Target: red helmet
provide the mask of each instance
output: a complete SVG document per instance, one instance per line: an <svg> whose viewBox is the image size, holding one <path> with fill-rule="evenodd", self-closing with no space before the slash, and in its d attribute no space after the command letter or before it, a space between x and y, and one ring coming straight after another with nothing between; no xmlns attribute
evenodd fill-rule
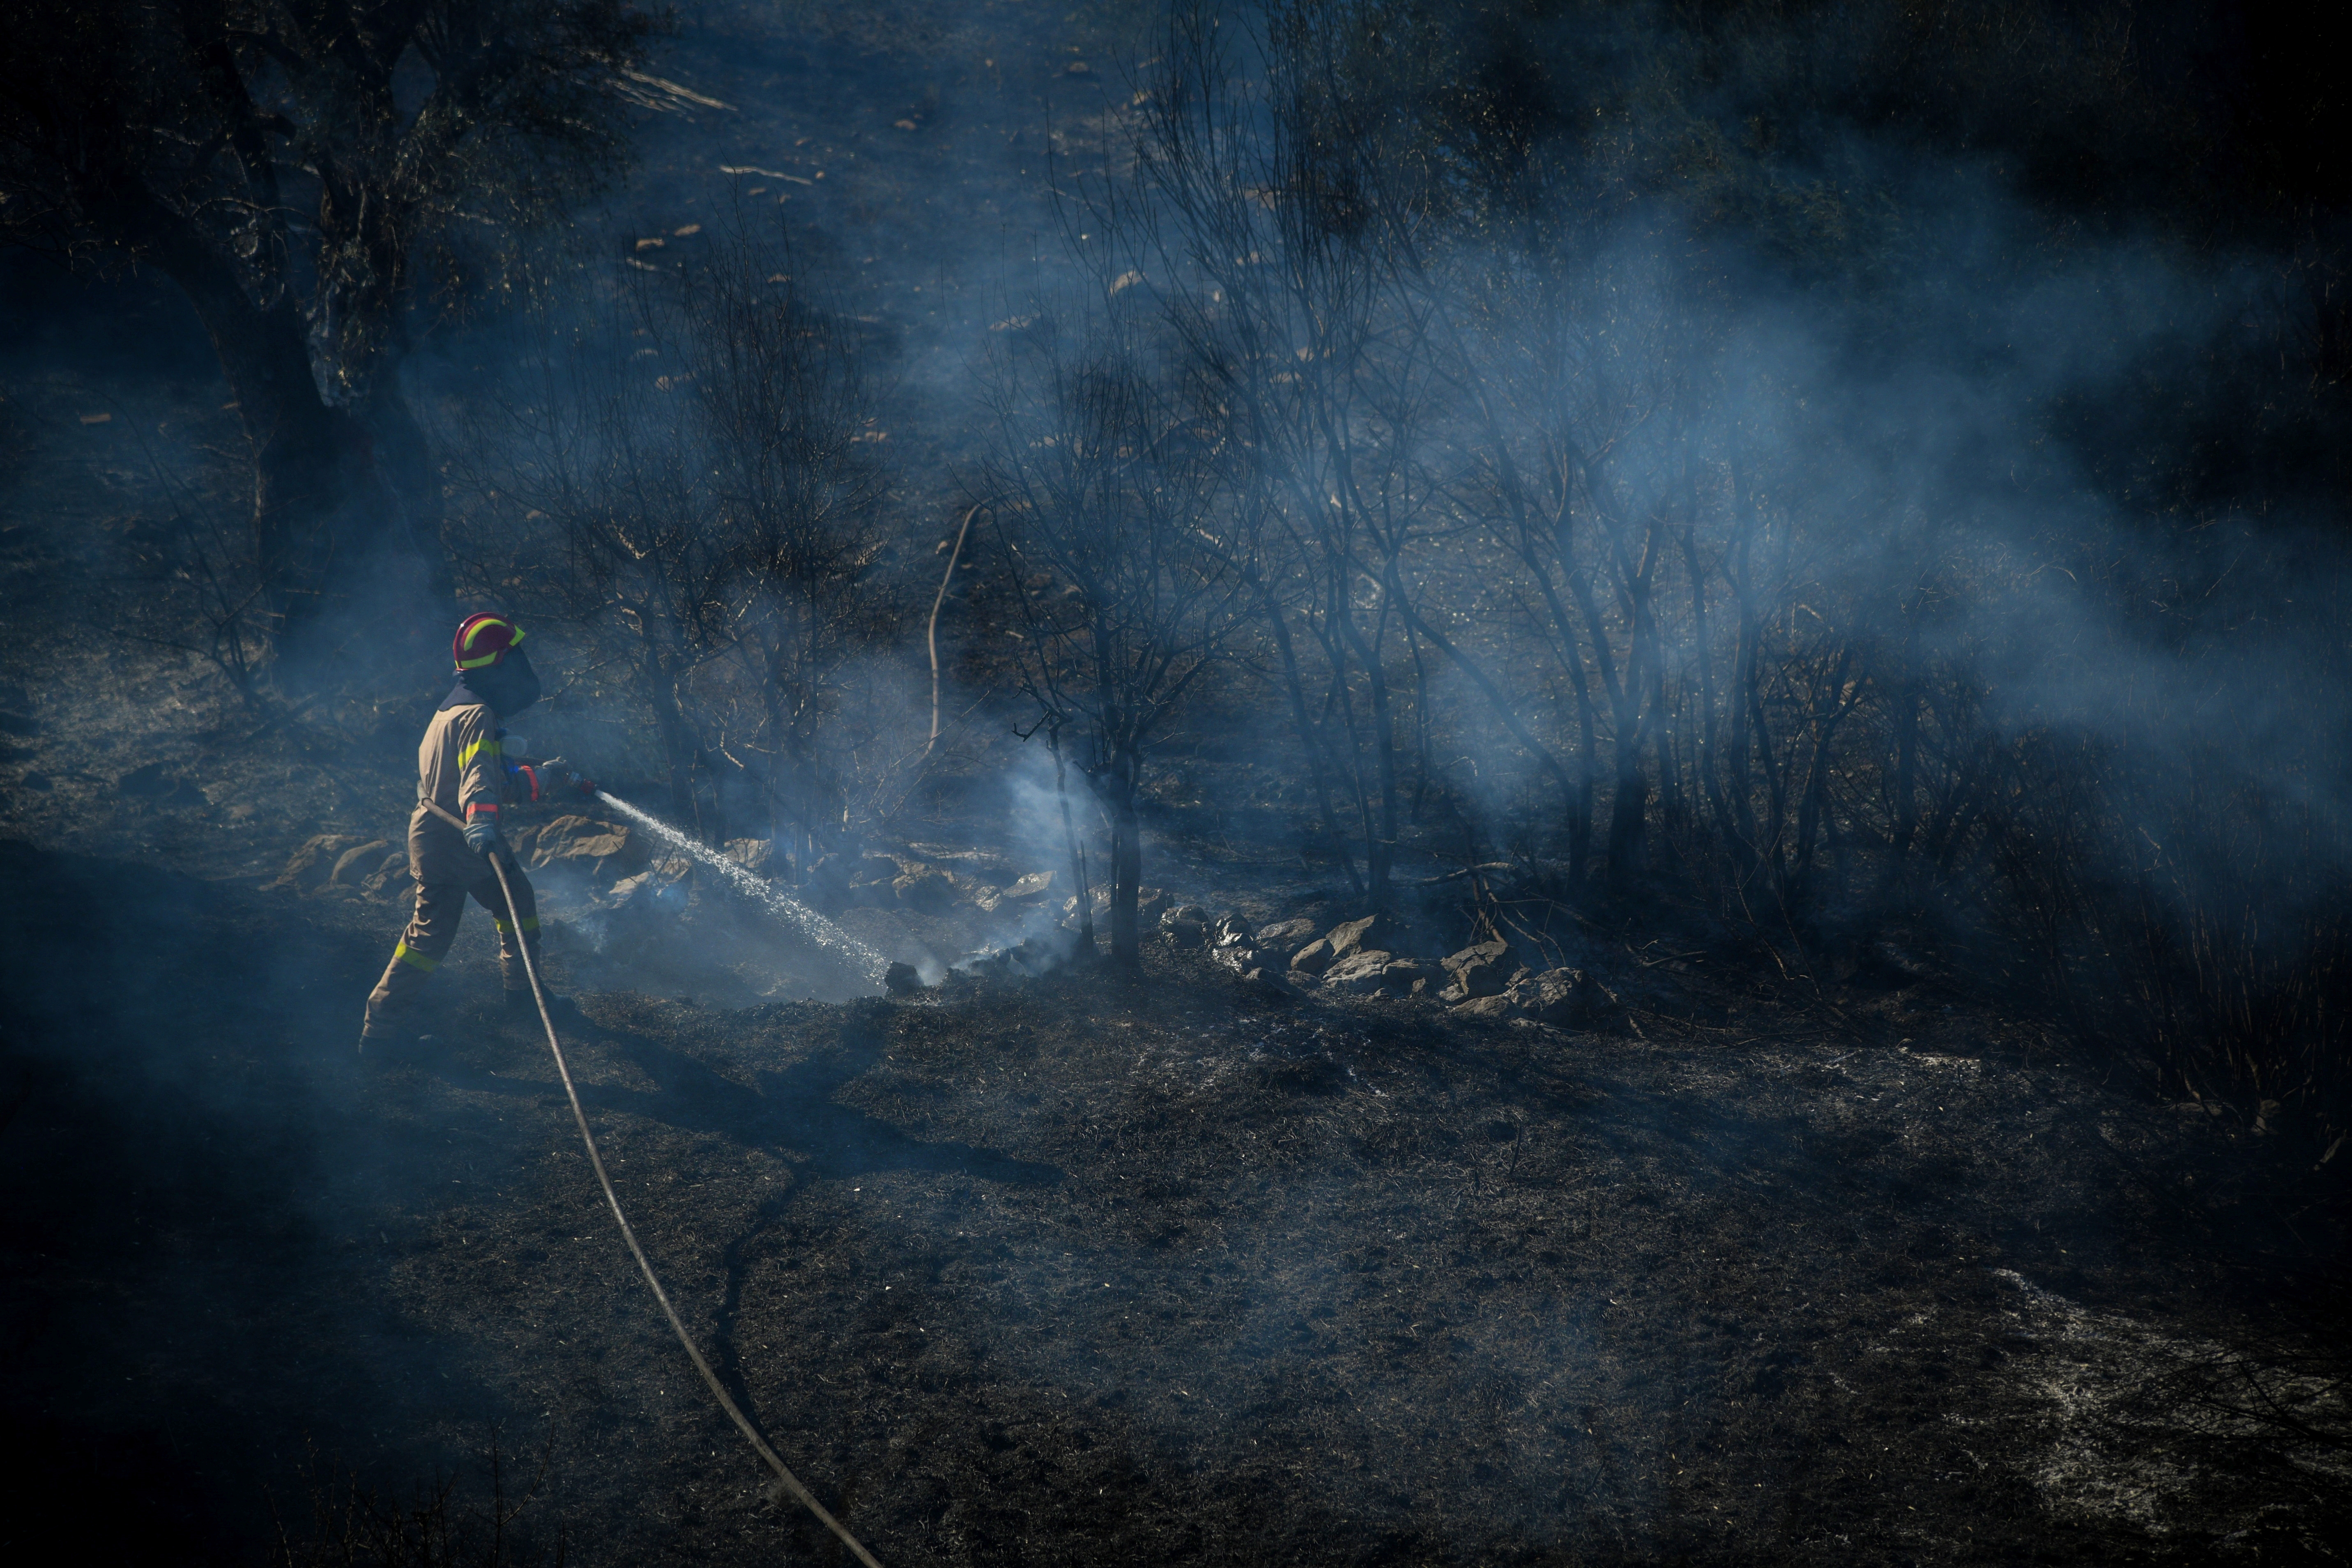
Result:
<svg viewBox="0 0 2352 1568"><path fill-rule="evenodd" d="M468 617L458 626L453 644L453 655L457 670L461 672L495 666L511 649L524 641L524 632L509 619L494 613L481 612Z"/></svg>

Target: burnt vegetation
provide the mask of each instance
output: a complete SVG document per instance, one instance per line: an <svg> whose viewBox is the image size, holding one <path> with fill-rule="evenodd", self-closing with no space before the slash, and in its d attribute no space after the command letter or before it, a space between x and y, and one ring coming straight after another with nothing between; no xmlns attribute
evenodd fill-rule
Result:
<svg viewBox="0 0 2352 1568"><path fill-rule="evenodd" d="M308 1563L751 1557L832 1548L760 1492L607 1254L543 1065L461 986L488 958L463 939L435 1053L363 1084L340 1055L409 883L394 825L448 623L495 605L530 628L556 748L744 876L591 806L520 834L631 1211L736 1398L886 1562L1983 1561L2323 1556L2352 1482L2340 1330L2352 1105L2346 220L2333 22L2279 7L1299 0L1232 12L1183 0L1048 17L581 4L31 4L0 27L0 548L14 637L0 702L13 883L0 1141L34 1197L8 1237L33 1474L81 1499L189 1437L123 1391L80 1408L70 1391L166 1318L136 1373L226 1436L201 1479L157 1489L119 1531ZM454 1482L486 1421L547 1436L531 1484ZM278 1268L299 1353L278 1364L216 1321ZM887 999L810 933L846 934L923 977Z"/></svg>

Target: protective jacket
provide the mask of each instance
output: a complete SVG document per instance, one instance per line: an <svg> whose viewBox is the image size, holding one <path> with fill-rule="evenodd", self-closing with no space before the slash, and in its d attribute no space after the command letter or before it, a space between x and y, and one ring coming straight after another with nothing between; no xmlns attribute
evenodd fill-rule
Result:
<svg viewBox="0 0 2352 1568"><path fill-rule="evenodd" d="M418 884L469 884L483 875L479 857L467 848L461 833L426 808L427 800L467 824L540 800L541 784L537 759L508 755L496 712L460 679L439 706L420 742L418 801L408 829L412 876Z"/></svg>
<svg viewBox="0 0 2352 1568"><path fill-rule="evenodd" d="M498 935L502 982L511 999L527 994L528 978L521 959L525 945L537 954L540 928L533 889L520 867L512 868L503 887L483 856L467 847L463 833L427 808L428 801L464 822L494 818L541 797L539 765L534 759L508 754L496 711L461 679L436 710L418 748L418 805L412 815L408 840L415 898L414 913L368 1002L363 1039L399 1037L399 1016L413 1007L426 979L451 949L468 898L491 912Z"/></svg>

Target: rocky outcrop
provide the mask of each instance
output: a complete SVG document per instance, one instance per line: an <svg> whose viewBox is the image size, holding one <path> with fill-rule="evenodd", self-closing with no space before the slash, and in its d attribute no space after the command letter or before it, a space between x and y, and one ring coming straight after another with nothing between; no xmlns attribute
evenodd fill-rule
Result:
<svg viewBox="0 0 2352 1568"><path fill-rule="evenodd" d="M1164 940L1171 946L1181 949L1200 948L1208 942L1209 912L1196 904L1182 904L1164 909L1158 921Z"/></svg>
<svg viewBox="0 0 2352 1568"><path fill-rule="evenodd" d="M1322 976L1326 989L1369 996L1404 998L1426 994L1441 973L1434 966L1378 951L1359 951L1334 963Z"/></svg>
<svg viewBox="0 0 2352 1568"><path fill-rule="evenodd" d="M1026 873L1003 888L984 888L975 892L974 902L983 912L1021 911L1041 907L1048 900L1055 886L1055 872L1045 870Z"/></svg>
<svg viewBox="0 0 2352 1568"><path fill-rule="evenodd" d="M1254 934L1254 944L1260 949L1286 952L1294 952L1318 936L1318 927L1313 920L1297 918L1262 925Z"/></svg>
<svg viewBox="0 0 2352 1568"><path fill-rule="evenodd" d="M1209 931L1209 939L1213 946L1227 951L1250 949L1254 946L1250 927L1236 915L1227 914L1212 922Z"/></svg>
<svg viewBox="0 0 2352 1568"><path fill-rule="evenodd" d="M575 815L558 817L535 827L527 825L509 837L523 864L534 870L562 868L580 872L600 886L608 885L646 868L650 859L641 836L625 826Z"/></svg>
<svg viewBox="0 0 2352 1568"><path fill-rule="evenodd" d="M1423 996L1442 988L1444 974L1437 966L1411 960L1396 960L1384 967L1376 994L1398 997Z"/></svg>
<svg viewBox="0 0 2352 1568"><path fill-rule="evenodd" d="M1523 1018L1565 1029L1590 1030L1614 1028L1623 1018L1623 1008L1612 993L1586 971L1570 967L1559 967L1537 973L1520 968L1499 991L1460 998L1450 985L1446 994L1454 1016L1487 1019Z"/></svg>
<svg viewBox="0 0 2352 1568"><path fill-rule="evenodd" d="M1171 897L1161 889L1144 887L1138 889L1138 928L1143 928L1163 921L1170 911ZM1092 915L1097 927L1105 927L1109 920L1113 893L1108 887L1097 886L1090 889ZM1063 902L1066 923L1075 922L1078 900L1073 896Z"/></svg>
<svg viewBox="0 0 2352 1568"><path fill-rule="evenodd" d="M413 894L414 881L407 849L404 847L391 849L379 859L374 868L360 883L361 891L367 896L390 900L407 900Z"/></svg>
<svg viewBox="0 0 2352 1568"><path fill-rule="evenodd" d="M891 898L899 908L927 915L943 915L957 902L958 889L952 875L929 863L911 862L890 884Z"/></svg>
<svg viewBox="0 0 2352 1568"><path fill-rule="evenodd" d="M357 886L381 864L391 846L389 840L378 838L345 850L337 857L326 880L329 885Z"/></svg>
<svg viewBox="0 0 2352 1568"><path fill-rule="evenodd" d="M1440 961L1449 981L1446 990L1449 999L1457 1001L1500 994L1507 986L1509 975L1517 966L1507 942L1496 940L1466 947Z"/></svg>
<svg viewBox="0 0 2352 1568"><path fill-rule="evenodd" d="M1386 969L1394 960L1393 955L1384 951L1358 948L1337 959L1323 973L1323 982L1327 987L1339 991L1364 992L1377 988Z"/></svg>
<svg viewBox="0 0 2352 1568"><path fill-rule="evenodd" d="M315 836L292 853L278 877L267 886L271 889L310 892L327 884L346 852L367 842L356 835L326 834ZM379 847L386 841L375 840Z"/></svg>
<svg viewBox="0 0 2352 1568"><path fill-rule="evenodd" d="M726 840L722 852L725 858L759 876L767 877L776 861L773 840L770 838L746 838Z"/></svg>
<svg viewBox="0 0 2352 1568"><path fill-rule="evenodd" d="M1409 946L1409 933L1402 921L1393 915L1384 911L1333 926L1323 940L1328 944L1331 959L1336 962L1360 949L1376 949L1392 952L1403 951Z"/></svg>

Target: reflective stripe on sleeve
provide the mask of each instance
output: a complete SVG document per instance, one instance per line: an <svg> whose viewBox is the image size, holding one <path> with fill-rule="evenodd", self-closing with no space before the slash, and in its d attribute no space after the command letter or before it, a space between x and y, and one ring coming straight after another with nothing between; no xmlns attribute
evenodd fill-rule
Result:
<svg viewBox="0 0 2352 1568"><path fill-rule="evenodd" d="M475 813L486 813L494 816L498 814L499 808L495 803L477 802L467 805L467 811L469 819Z"/></svg>
<svg viewBox="0 0 2352 1568"><path fill-rule="evenodd" d="M403 941L396 944L394 959L397 962L404 963L425 973L431 973L438 967L438 961L412 949Z"/></svg>
<svg viewBox="0 0 2352 1568"><path fill-rule="evenodd" d="M471 742L461 748L457 763L460 771L471 766L478 756L495 758L502 756L502 746L497 738L485 738Z"/></svg>

